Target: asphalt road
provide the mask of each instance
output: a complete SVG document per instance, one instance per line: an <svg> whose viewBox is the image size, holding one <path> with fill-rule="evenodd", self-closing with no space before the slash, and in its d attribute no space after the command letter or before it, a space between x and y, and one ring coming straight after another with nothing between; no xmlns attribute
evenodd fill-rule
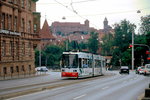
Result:
<svg viewBox="0 0 150 100"><path fill-rule="evenodd" d="M52 89L48 89L41 92L38 92L26 95L20 96L13 98L8 99L11 100L137 100L139 96L143 93L144 93L144 89L148 87L148 85L150 82L150 76L148 76L138 75L133 72L132 72L128 75L121 75L116 72L117 74L110 77L102 77L104 78L98 77L92 80L90 78L89 81L80 82L75 84L72 84L67 86L63 86L56 88Z"/></svg>

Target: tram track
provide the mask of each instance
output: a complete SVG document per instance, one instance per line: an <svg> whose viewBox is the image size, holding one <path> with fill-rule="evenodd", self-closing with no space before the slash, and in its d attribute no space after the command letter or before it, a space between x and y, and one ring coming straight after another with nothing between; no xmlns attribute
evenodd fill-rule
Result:
<svg viewBox="0 0 150 100"><path fill-rule="evenodd" d="M45 82L36 84L26 85L15 87L3 89L0 89L0 94L1 92L0 96L0 100L2 100L14 97L28 94L42 91L56 88L67 86L72 84L76 84L82 82L91 81L96 79L108 77L113 76L111 75L104 75L106 76L94 77L90 78L74 79L63 79L50 82ZM7 91L10 91L8 94ZM16 92L13 92L14 91Z"/></svg>

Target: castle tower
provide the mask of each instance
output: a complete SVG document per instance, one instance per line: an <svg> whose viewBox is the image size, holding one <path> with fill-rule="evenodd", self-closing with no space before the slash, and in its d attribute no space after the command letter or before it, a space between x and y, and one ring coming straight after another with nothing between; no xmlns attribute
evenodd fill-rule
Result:
<svg viewBox="0 0 150 100"><path fill-rule="evenodd" d="M106 17L105 18L103 22L104 26L104 29L107 29L108 27L108 21Z"/></svg>
<svg viewBox="0 0 150 100"><path fill-rule="evenodd" d="M89 20L85 20L84 24L85 22L85 26L89 27Z"/></svg>

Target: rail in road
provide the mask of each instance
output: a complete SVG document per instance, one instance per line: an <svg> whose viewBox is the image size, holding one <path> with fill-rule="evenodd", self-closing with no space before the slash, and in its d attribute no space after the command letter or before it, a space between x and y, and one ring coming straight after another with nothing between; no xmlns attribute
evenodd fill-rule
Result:
<svg viewBox="0 0 150 100"><path fill-rule="evenodd" d="M64 79L56 80L49 82L44 82L36 84L25 85L13 87L10 88L0 89L0 100L3 99L11 98L14 97L18 96L32 93L46 90L47 89L51 89L60 87L65 86L72 84L76 84L82 82L94 80L96 79L109 77L115 74L112 73L110 74L108 74L104 76L96 77L89 78L75 79Z"/></svg>

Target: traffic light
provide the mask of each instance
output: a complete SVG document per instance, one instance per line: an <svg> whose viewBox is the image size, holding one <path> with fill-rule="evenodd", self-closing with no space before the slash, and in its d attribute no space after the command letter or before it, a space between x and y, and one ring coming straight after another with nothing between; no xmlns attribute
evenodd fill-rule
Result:
<svg viewBox="0 0 150 100"><path fill-rule="evenodd" d="M130 45L129 46L128 48L132 48L134 46Z"/></svg>
<svg viewBox="0 0 150 100"><path fill-rule="evenodd" d="M150 60L150 57L148 57L147 60Z"/></svg>
<svg viewBox="0 0 150 100"><path fill-rule="evenodd" d="M146 54L150 54L150 52L148 51L146 51Z"/></svg>

